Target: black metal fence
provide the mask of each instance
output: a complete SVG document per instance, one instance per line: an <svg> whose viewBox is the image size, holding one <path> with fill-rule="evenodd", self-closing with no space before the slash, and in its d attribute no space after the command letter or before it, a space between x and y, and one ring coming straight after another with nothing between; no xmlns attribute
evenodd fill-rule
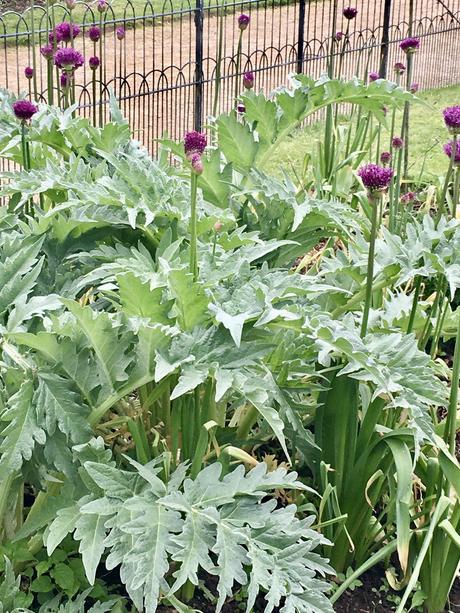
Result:
<svg viewBox="0 0 460 613"><path fill-rule="evenodd" d="M86 63L76 74L76 98L82 114L91 116L94 105L102 105L104 116L107 112L108 91L113 91L136 136L152 151L155 147L155 140L166 132L173 138L181 138L186 130L201 125L216 107L220 111L231 109L236 93L242 90L242 74L250 69L255 75L255 87L269 91L288 82L289 73L301 71L317 77L324 72L332 44L340 60L341 76L364 75L373 70L391 75L394 61L405 61L397 43L410 33L421 38L421 46L414 63L414 79L425 89L460 83L460 0L264 0L223 2L216 0L166 0L160 5L158 0L114 0L102 17L94 3L78 2L71 18L81 26L81 32L73 44L86 56L101 55L102 65L94 88L92 72ZM69 20L70 14L64 3L52 4L31 6L21 13L5 10L0 15L0 86L16 92L29 92L32 86L22 74L26 65L35 66L36 89L40 96L46 97L47 81L47 64L38 51L46 43L53 24ZM239 35L237 18L240 13L249 14L252 22L242 36L241 61L238 67L237 54ZM88 28L95 24L102 28L101 43L94 44L87 38ZM348 22L342 15L343 6L350 4L358 9L358 17ZM121 25L127 30L123 40L117 40L116 29ZM216 70L221 70L221 88L216 97ZM345 35L339 43L332 42L335 31L342 31Z"/></svg>

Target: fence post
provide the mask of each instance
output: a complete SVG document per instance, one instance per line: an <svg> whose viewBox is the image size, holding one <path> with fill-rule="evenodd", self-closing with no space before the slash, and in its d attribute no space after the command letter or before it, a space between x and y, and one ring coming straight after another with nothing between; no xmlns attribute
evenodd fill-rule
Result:
<svg viewBox="0 0 460 613"><path fill-rule="evenodd" d="M297 49L297 73L299 74L303 72L304 55L305 29L306 0L300 0L299 5L299 21L298 26Z"/></svg>
<svg viewBox="0 0 460 613"><path fill-rule="evenodd" d="M202 125L203 101L203 88L204 84L203 73L203 0L196 0L195 17L195 63L196 67L195 72L195 87L194 110L194 129L197 131L201 131Z"/></svg>
<svg viewBox="0 0 460 613"><path fill-rule="evenodd" d="M384 7L383 30L382 30L380 62L379 73L380 78L386 78L388 65L389 45L389 34L390 26L391 10L391 6L392 0L385 0Z"/></svg>

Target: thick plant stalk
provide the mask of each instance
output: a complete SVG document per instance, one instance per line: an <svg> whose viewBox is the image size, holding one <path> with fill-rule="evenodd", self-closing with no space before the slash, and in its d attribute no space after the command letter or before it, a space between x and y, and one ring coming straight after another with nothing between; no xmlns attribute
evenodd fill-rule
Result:
<svg viewBox="0 0 460 613"><path fill-rule="evenodd" d="M372 214L371 221L371 232L368 257L367 273L366 288L365 301L361 329L361 335L362 339L366 335L369 317L369 313L371 304L374 267L375 245L378 223L378 197L375 195L369 195L369 201L371 205L371 210Z"/></svg>
<svg viewBox="0 0 460 613"><path fill-rule="evenodd" d="M242 40L243 32L244 31L240 30L237 49L236 64L235 88L234 95L234 101L235 105L237 104L239 92L239 77L241 60L242 46Z"/></svg>
<svg viewBox="0 0 460 613"><path fill-rule="evenodd" d="M455 171L452 202L452 218L455 219L457 214L457 207L459 203L460 183L460 166L456 164ZM455 148L456 151L456 145Z"/></svg>
<svg viewBox="0 0 460 613"><path fill-rule="evenodd" d="M34 0L31 0L30 4L31 12L31 26L32 44L32 57L33 79L33 88L34 98L36 101L38 96L37 79L37 73L36 50L36 45L37 43L35 29Z"/></svg>
<svg viewBox="0 0 460 613"><path fill-rule="evenodd" d="M223 26L225 14L225 10L222 6L219 22L219 31L218 50L216 62L215 85L214 97L212 113L213 116L216 117L218 109L221 81L221 69L223 46ZM242 33L240 30L240 39Z"/></svg>
<svg viewBox="0 0 460 613"><path fill-rule="evenodd" d="M458 403L458 394L460 370L460 306L457 309L457 316L458 320L457 325L457 331L455 343L454 355L452 371L451 387L448 411L448 415L444 435L444 441L448 444L450 452L454 455L455 453L456 435L456 422Z"/></svg>
<svg viewBox="0 0 460 613"><path fill-rule="evenodd" d="M197 197L197 176L192 168L191 175L191 209L190 232L190 271L193 276L193 281L197 281L198 275L197 248L197 213L196 209Z"/></svg>

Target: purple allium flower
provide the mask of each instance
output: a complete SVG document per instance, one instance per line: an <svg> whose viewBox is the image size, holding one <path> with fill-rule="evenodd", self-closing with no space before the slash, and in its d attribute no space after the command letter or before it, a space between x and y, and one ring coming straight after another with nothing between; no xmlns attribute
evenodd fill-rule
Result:
<svg viewBox="0 0 460 613"><path fill-rule="evenodd" d="M193 172L197 175L201 175L203 172L203 165L201 155L198 153L193 153L190 159Z"/></svg>
<svg viewBox="0 0 460 613"><path fill-rule="evenodd" d="M252 89L254 86L254 73L250 71L247 72L243 74L243 86L247 89Z"/></svg>
<svg viewBox="0 0 460 613"><path fill-rule="evenodd" d="M246 30L250 22L250 16L246 14L241 14L238 18L238 26L241 31L242 31Z"/></svg>
<svg viewBox="0 0 460 613"><path fill-rule="evenodd" d="M358 9L350 6L343 8L343 15L346 19L350 20L354 19L357 15L358 11Z"/></svg>
<svg viewBox="0 0 460 613"><path fill-rule="evenodd" d="M49 60L53 59L54 49L52 44L48 44L42 47L41 46L40 52L43 57L48 60Z"/></svg>
<svg viewBox="0 0 460 613"><path fill-rule="evenodd" d="M387 151L383 151L380 156L380 160L382 164L386 165L390 163L392 159L392 155L391 153Z"/></svg>
<svg viewBox="0 0 460 613"><path fill-rule="evenodd" d="M392 168L385 168L372 163L370 163L361 167L358 171L358 175L369 192L373 193L382 192L386 190L390 182L394 172Z"/></svg>
<svg viewBox="0 0 460 613"><path fill-rule="evenodd" d="M397 136L394 136L392 139L392 147L396 149L400 149L404 146L404 142L402 138Z"/></svg>
<svg viewBox="0 0 460 613"><path fill-rule="evenodd" d="M84 63L84 58L80 52L73 48L64 48L58 49L54 57L55 65L67 71L73 70L83 65Z"/></svg>
<svg viewBox="0 0 460 613"><path fill-rule="evenodd" d="M197 153L201 155L204 151L207 145L207 139L205 134L195 131L187 132L184 139L184 150L187 158L191 160L193 155Z"/></svg>
<svg viewBox="0 0 460 613"><path fill-rule="evenodd" d="M394 65L394 69L395 73L400 75L403 74L406 69L406 67L403 63L399 62L396 62Z"/></svg>
<svg viewBox="0 0 460 613"><path fill-rule="evenodd" d="M414 94L418 92L420 88L420 87L419 83L415 82L412 82L410 86L409 91Z"/></svg>
<svg viewBox="0 0 460 613"><path fill-rule="evenodd" d="M122 26L120 26L116 28L116 33L117 39L121 41L122 40L125 38L125 28Z"/></svg>
<svg viewBox="0 0 460 613"><path fill-rule="evenodd" d="M379 78L379 74L377 72L373 71L369 73L368 76L370 82L376 81Z"/></svg>
<svg viewBox="0 0 460 613"><path fill-rule="evenodd" d="M27 100L19 100L12 104L13 111L16 117L22 121L26 121L31 119L34 114L39 110L34 104Z"/></svg>
<svg viewBox="0 0 460 613"><path fill-rule="evenodd" d="M406 204L411 203L417 201L417 195L414 191L409 191L401 196L401 201Z"/></svg>
<svg viewBox="0 0 460 613"><path fill-rule="evenodd" d="M408 37L401 41L401 42L399 46L406 54L408 53L412 53L416 52L419 48L420 44L420 40L418 38L412 37Z"/></svg>
<svg viewBox="0 0 460 613"><path fill-rule="evenodd" d="M100 65L100 61L99 57L95 56L89 58L89 65L92 70L96 70L99 66Z"/></svg>
<svg viewBox="0 0 460 613"><path fill-rule="evenodd" d="M27 79L32 79L33 77L34 72L32 67L28 66L24 68L24 74Z"/></svg>
<svg viewBox="0 0 460 613"><path fill-rule="evenodd" d="M92 27L88 28L87 34L89 39L94 42L98 42L100 38L101 34L101 29L97 26L90 26Z"/></svg>
<svg viewBox="0 0 460 613"><path fill-rule="evenodd" d="M452 159L452 155L454 155L454 159L453 160L455 165L460 165L460 141L456 140L456 141L452 140L445 144L443 148L446 155L451 159ZM456 147L454 152L453 150L454 144L454 142Z"/></svg>
<svg viewBox="0 0 460 613"><path fill-rule="evenodd" d="M246 109L244 104L240 102L241 103L238 103L236 108L237 112L241 114L245 113Z"/></svg>
<svg viewBox="0 0 460 613"><path fill-rule="evenodd" d="M108 9L108 4L106 0L98 0L97 4L97 8L98 12L103 13Z"/></svg>
<svg viewBox="0 0 460 613"><path fill-rule="evenodd" d="M49 35L49 42L52 43L69 42L74 39L79 35L80 31L80 27L75 24L71 24L67 22L63 22L56 25L53 31Z"/></svg>
<svg viewBox="0 0 460 613"><path fill-rule="evenodd" d="M344 35L345 34L341 31L337 31L335 34L334 39L338 42L339 42L343 39Z"/></svg>
<svg viewBox="0 0 460 613"><path fill-rule="evenodd" d="M63 72L60 76L60 85L61 87L64 91L70 86L71 78L70 74Z"/></svg>
<svg viewBox="0 0 460 613"><path fill-rule="evenodd" d="M445 124L449 131L454 134L460 134L460 105L456 105L454 106L445 108L443 111L443 115Z"/></svg>

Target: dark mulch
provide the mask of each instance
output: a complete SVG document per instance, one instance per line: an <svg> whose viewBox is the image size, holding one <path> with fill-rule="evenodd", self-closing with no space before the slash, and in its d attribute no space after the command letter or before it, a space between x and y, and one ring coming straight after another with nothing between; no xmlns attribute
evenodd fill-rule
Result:
<svg viewBox="0 0 460 613"><path fill-rule="evenodd" d="M13 11L21 13L30 6L30 0L0 0L0 10L2 13L8 11ZM44 0L34 0L34 5L44 5Z"/></svg>

